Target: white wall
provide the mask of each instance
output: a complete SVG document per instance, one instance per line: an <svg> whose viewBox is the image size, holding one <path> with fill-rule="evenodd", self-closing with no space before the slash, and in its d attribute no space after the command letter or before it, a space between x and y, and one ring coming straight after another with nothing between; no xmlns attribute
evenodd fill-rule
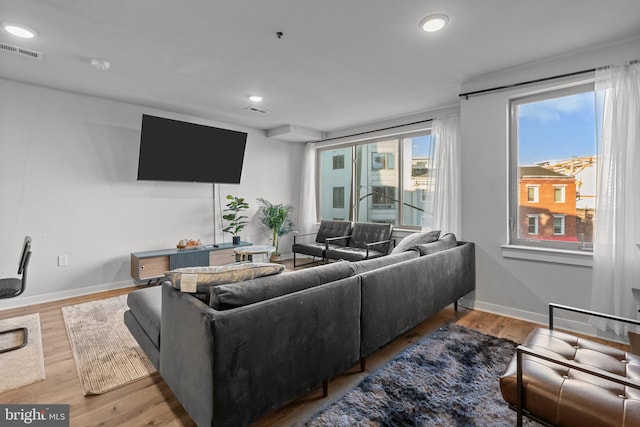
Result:
<svg viewBox="0 0 640 427"><path fill-rule="evenodd" d="M508 168L508 127L508 101L512 97L534 92L568 81L564 80L476 96L461 101L462 143L462 238L476 243L477 288L474 301L467 301L479 308L508 315L546 323L547 303L554 302L588 308L590 304L592 271L589 267L507 258L503 257L501 246L507 243L508 223L508 190L507 186ZM618 45L581 52L574 55L549 60L476 79L463 85L462 92L581 70L640 58L640 43L636 40ZM584 79L588 75L573 79Z"/></svg>
<svg viewBox="0 0 640 427"><path fill-rule="evenodd" d="M251 206L249 215L253 216L257 209L256 197L263 197L273 202L297 202L304 145L266 139L263 131L151 109L146 107L54 90L0 79L0 239L0 277L14 277L24 234L33 237L33 250L26 293L19 297L0 301L0 309L130 285L130 252L174 247L181 238L198 238L207 243L213 240L212 186L208 184L145 182L136 182L141 116L145 113L247 132L248 137L241 185L219 185L222 199L229 193L246 198ZM268 244L269 234L261 230L254 219L241 238L257 244ZM62 254L68 255L69 267L57 267L57 257ZM290 239L283 239L281 252L290 252ZM230 234L223 237L230 242ZM216 240L224 239L219 233Z"/></svg>

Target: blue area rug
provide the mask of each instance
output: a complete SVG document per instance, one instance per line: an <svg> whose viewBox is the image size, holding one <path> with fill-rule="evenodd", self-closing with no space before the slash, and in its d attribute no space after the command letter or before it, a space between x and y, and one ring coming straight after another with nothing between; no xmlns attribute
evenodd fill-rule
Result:
<svg viewBox="0 0 640 427"><path fill-rule="evenodd" d="M435 331L366 378L356 388L306 422L306 426L476 426L515 426L516 415L503 400L499 388L499 378L504 372L515 351L517 344L509 340L486 335L455 324L450 324ZM538 426L533 421L525 420L526 426Z"/></svg>

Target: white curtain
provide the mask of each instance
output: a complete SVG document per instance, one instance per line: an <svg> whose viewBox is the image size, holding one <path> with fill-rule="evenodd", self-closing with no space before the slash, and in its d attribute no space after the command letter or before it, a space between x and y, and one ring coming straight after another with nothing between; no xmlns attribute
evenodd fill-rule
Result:
<svg viewBox="0 0 640 427"><path fill-rule="evenodd" d="M303 234L316 232L317 215L316 206L315 175L316 163L316 150L315 143L310 142L306 144L303 164L301 188L299 207L298 224L297 228L299 233Z"/></svg>
<svg viewBox="0 0 640 427"><path fill-rule="evenodd" d="M598 197L596 205L596 219L594 241L594 258L591 306L592 310L637 319L638 314L632 294L631 287L640 288L640 232L640 64L610 67L596 72L596 88L604 98L604 108L602 126L602 151L598 166ZM619 335L624 332L624 326L618 322L591 319L592 324L602 330L611 329Z"/></svg>
<svg viewBox="0 0 640 427"><path fill-rule="evenodd" d="M460 158L461 144L460 120L458 114L440 119L434 119L432 130L432 140L435 144L434 165L435 172L434 199L434 211L432 229L441 230L443 234L451 232L459 238L461 234L461 162Z"/></svg>

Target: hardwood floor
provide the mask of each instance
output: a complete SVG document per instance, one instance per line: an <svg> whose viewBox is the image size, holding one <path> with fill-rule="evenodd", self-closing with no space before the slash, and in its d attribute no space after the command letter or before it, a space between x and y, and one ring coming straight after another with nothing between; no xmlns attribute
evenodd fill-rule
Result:
<svg viewBox="0 0 640 427"><path fill-rule="evenodd" d="M174 426L193 426L194 424L158 373L149 377L102 395L83 397L62 315L61 307L128 293L138 287L134 287L36 305L0 311L0 319L40 312L46 380L0 394L0 404L70 404L71 426L136 426L151 425ZM319 409L338 399L367 375L383 365L397 354L443 324L453 322L480 332L521 342L531 330L540 325L476 310L461 308L456 313L451 305L379 350L367 359L367 371L361 374L358 365L329 382L329 396L323 399L321 387L259 420L255 426L291 426L301 424ZM287 268L292 268L292 262L286 261ZM2 366L3 371L12 367Z"/></svg>

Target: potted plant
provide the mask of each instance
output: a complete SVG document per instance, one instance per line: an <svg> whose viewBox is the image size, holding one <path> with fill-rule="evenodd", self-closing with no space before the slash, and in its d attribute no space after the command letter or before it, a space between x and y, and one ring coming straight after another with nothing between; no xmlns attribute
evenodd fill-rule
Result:
<svg viewBox="0 0 640 427"><path fill-rule="evenodd" d="M261 205L258 210L258 218L264 227L272 231L272 239L275 250L272 256L272 260L277 260L280 256L278 249L279 241L279 237L280 237L289 233L294 230L294 224L290 217L294 209L292 205L288 204L274 204L262 198L257 198L258 201Z"/></svg>
<svg viewBox="0 0 640 427"><path fill-rule="evenodd" d="M240 237L239 234L248 223L246 220L247 216L240 214L250 207L244 198L236 197L228 194L225 198L229 200L224 211L230 213L223 215L223 219L229 222L228 226L222 230L231 234L232 234L233 245L238 245L240 241Z"/></svg>

